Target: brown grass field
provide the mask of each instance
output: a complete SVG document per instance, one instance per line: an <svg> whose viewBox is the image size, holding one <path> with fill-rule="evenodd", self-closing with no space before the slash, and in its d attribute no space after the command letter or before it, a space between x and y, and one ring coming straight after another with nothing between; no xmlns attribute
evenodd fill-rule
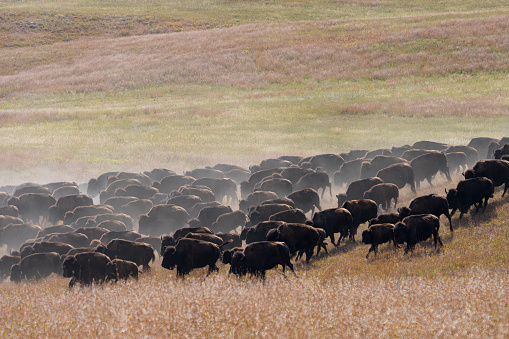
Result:
<svg viewBox="0 0 509 339"><path fill-rule="evenodd" d="M179 171L224 162L246 166L284 154L307 155L362 149L388 148L423 140L433 140L458 145L478 136L505 137L509 130L509 7L506 0L477 1L357 0L238 1L226 0L129 0L121 3L108 0L70 0L20 1L0 0L0 185L67 180L83 182L104 172L116 170L145 171L159 166ZM164 337L278 337L301 338L316 337L509 338L509 253L508 199L498 191L484 214L468 215L460 222L455 214L453 237L442 217L441 237L445 245L436 252L430 242L419 245L411 255L383 244L377 257L365 260L368 245L344 243L308 263L296 262L296 275L270 270L265 281L227 276L228 266L207 278L201 268L182 281L155 262L151 271L136 281L68 290L68 279L53 276L41 282L0 283L0 338ZM457 175L451 184L440 178L434 188L424 185L419 194L442 192L461 178ZM406 204L414 197L404 188L400 205ZM334 207L334 200L327 198L323 206Z"/></svg>

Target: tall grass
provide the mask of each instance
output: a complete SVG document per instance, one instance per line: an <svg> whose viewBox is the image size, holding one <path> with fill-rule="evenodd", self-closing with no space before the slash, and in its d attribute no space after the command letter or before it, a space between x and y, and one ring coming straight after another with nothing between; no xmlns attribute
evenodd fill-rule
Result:
<svg viewBox="0 0 509 339"><path fill-rule="evenodd" d="M446 337L506 337L509 332L507 321L509 307L506 295L509 291L507 246L509 237L506 217L508 210L507 199L498 199L487 207L486 215L468 216L460 223L455 215L453 220L457 227L452 239L444 226L441 230L444 246L437 253L430 244L418 245L413 254L403 255L402 248L395 252L390 244L382 246L377 258L364 259L369 246L343 244L329 256L322 255L308 263L296 263L296 275L288 273L284 277L279 270L269 272L266 281L228 276L226 267L221 267L220 273L205 277L205 270L195 270L184 280L176 279L174 272L162 269L157 262L150 273L143 274L137 281L67 290L67 279L55 277L40 282L4 283L0 285L0 335L8 337L60 337L77 336L136 337L140 336L171 337L175 336L198 337L224 336L229 337L313 337L375 336Z"/></svg>

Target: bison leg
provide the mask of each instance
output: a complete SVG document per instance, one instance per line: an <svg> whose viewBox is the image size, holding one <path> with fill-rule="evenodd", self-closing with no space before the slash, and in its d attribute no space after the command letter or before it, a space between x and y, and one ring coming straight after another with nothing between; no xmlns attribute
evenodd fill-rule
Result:
<svg viewBox="0 0 509 339"><path fill-rule="evenodd" d="M306 262L310 262L309 261L313 254L314 246L309 250L309 248L306 252Z"/></svg>
<svg viewBox="0 0 509 339"><path fill-rule="evenodd" d="M369 249L368 254L367 252L366 259L370 258L369 257L369 255L374 249L373 250L374 245L372 245Z"/></svg>

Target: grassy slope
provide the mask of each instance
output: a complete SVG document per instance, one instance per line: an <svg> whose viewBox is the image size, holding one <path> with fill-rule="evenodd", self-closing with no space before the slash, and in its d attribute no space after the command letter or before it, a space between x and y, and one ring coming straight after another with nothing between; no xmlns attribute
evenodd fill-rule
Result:
<svg viewBox="0 0 509 339"><path fill-rule="evenodd" d="M382 245L377 258L364 259L369 246L345 244L331 251L331 255L313 259L309 264L296 263L296 276L288 274L284 278L279 270L269 272L266 282L229 277L225 265L219 273L205 278L205 269L195 270L183 281L176 279L173 272L162 269L157 260L151 273L142 275L139 281L87 288L76 287L71 291L66 290L67 279L54 277L38 283L0 284L0 306L3 311L0 317L0 334L4 336L37 336L41 333L53 337L75 335L115 337L124 332L131 335L168 336L174 335L247 337L254 336L286 337L337 336L405 336L418 337L441 336L506 336L509 330L507 326L508 307L506 295L509 291L507 246L509 239L507 219L509 204L498 196L489 206L485 214L467 216L461 222L454 216L454 238L446 227L440 229L444 245L437 253L430 243L418 246L413 254L403 255L402 248L395 252L390 245Z"/></svg>

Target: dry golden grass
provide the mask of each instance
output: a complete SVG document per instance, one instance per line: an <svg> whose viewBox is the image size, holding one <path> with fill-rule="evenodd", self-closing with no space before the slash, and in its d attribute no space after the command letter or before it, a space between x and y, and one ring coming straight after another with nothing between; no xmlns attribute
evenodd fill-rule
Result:
<svg viewBox="0 0 509 339"><path fill-rule="evenodd" d="M17 285L9 282L0 285L0 335L4 337L141 337L301 337L485 337L502 338L509 335L509 302L506 296L509 291L509 253L508 200L497 191L495 201L489 204L485 214L467 216L460 223L457 214L453 219L456 229L452 238L443 217L441 231L444 247L435 251L430 241L419 245L412 254L404 255L402 249L394 250L391 245L382 245L376 258L364 259L369 246L360 244L343 244L328 256L322 254L308 263L296 262L296 275L289 273L283 276L280 269L269 271L266 281L228 276L226 266L222 266L219 273L205 278L205 269L194 270L185 280L176 279L175 272L160 268L160 259L155 263L151 272L141 276L139 280L99 286L67 288L67 279L55 277L39 282L25 282ZM422 193L442 191L441 187L423 187Z"/></svg>

